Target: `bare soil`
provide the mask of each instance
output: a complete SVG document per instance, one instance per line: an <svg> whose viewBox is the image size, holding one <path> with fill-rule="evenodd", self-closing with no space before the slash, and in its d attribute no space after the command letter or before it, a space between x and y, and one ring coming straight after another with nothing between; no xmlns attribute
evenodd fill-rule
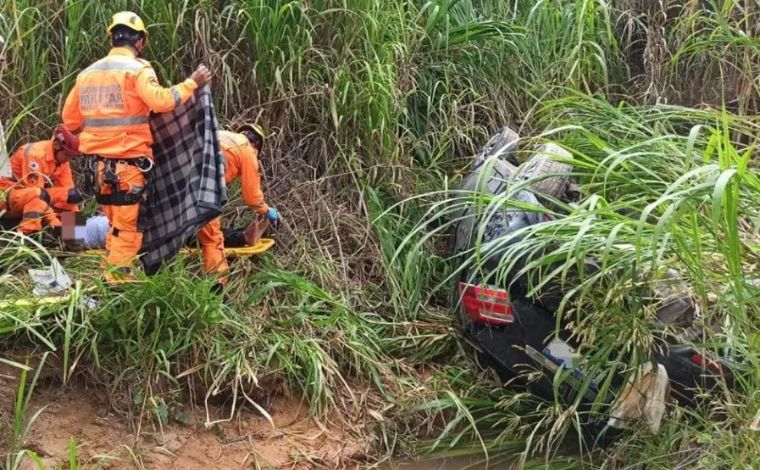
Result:
<svg viewBox="0 0 760 470"><path fill-rule="evenodd" d="M251 410L239 412L234 420L205 428L206 414L204 408L188 412L188 424L171 424L160 429L152 419L137 431L111 412L103 393L80 385L63 386L50 380L39 383L26 413L27 418L44 408L34 425L25 446L40 455L49 469L68 468L68 451L70 438L76 441L79 464L85 468L122 469L181 469L290 468L295 469L318 468L356 468L367 452L369 444L345 426L323 423L308 417L308 410L299 401L285 397L275 397L268 403L267 410L273 417L274 427L265 418ZM8 430L17 383L15 370L4 367L0 370L0 421L3 427L0 444L7 448ZM228 418L229 408L210 409L211 420ZM31 462L24 462L22 469L37 469Z"/></svg>

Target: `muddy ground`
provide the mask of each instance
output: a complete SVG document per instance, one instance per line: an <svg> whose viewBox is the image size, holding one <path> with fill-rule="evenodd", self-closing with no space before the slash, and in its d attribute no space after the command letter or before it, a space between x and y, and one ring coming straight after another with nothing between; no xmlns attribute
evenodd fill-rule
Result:
<svg viewBox="0 0 760 470"><path fill-rule="evenodd" d="M87 468L120 469L177 469L294 468L362 468L370 445L349 425L324 423L308 417L308 410L300 401L282 396L275 398L266 406L274 421L274 427L264 417L252 410L244 410L231 421L205 428L206 411L201 407L188 411L186 424L175 423L160 428L151 420L144 420L138 429L113 413L102 391L87 388L80 384L72 384L62 387L59 380L42 379L35 391L26 415L30 417L40 409L44 409L34 425L26 446L42 458L48 469L68 468L69 439L76 441L79 464ZM2 442L7 448L12 407L17 383L17 372L4 366L0 372L0 417L3 427ZM229 409L220 407L210 409L211 419L223 419L229 415ZM31 462L24 462L22 469L37 469Z"/></svg>

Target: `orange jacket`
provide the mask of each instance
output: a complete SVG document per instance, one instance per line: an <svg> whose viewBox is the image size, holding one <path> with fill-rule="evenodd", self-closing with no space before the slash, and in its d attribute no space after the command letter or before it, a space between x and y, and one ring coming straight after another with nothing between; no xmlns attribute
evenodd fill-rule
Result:
<svg viewBox="0 0 760 470"><path fill-rule="evenodd" d="M149 62L136 57L131 48L112 48L108 56L94 63L79 74L73 88L67 97L62 113L62 119L66 127L73 132L80 132L80 152L115 158L153 157L151 146L153 139L149 125L149 115L151 111L159 113L170 111L191 97L198 85L192 78L170 88L164 88L159 85L155 72Z"/></svg>
<svg viewBox="0 0 760 470"><path fill-rule="evenodd" d="M48 140L24 145L15 152L10 159L10 163L14 180L4 178L0 179L0 188L7 189L14 187L38 187L43 188L48 187L63 188L67 191L74 188L75 184L69 162L60 164L55 160L52 141Z"/></svg>
<svg viewBox="0 0 760 470"><path fill-rule="evenodd" d="M250 143L244 135L226 131L219 131L220 144L225 158L225 178L227 185L239 177L241 181L241 187L244 203L262 215L270 209L264 201L264 195L261 189L261 180L259 172L258 152Z"/></svg>

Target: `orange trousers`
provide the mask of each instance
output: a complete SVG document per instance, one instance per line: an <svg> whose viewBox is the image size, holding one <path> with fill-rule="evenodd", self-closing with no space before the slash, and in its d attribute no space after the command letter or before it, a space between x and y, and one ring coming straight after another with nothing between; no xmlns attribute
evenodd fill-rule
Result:
<svg viewBox="0 0 760 470"><path fill-rule="evenodd" d="M111 228L106 236L106 258L100 266L106 271L105 278L109 282L132 278L132 267L142 245L143 234L138 230L138 221L140 209L140 203L128 205L102 205L103 212L107 217ZM117 162L115 172L118 178L118 191L141 192L146 183L143 173L138 167ZM98 183L100 195L108 195L112 193L112 186L104 181L105 165L99 161L98 166Z"/></svg>
<svg viewBox="0 0 760 470"><path fill-rule="evenodd" d="M220 274L225 273L229 270L229 266L224 255L224 236L221 227L221 219L217 217L199 230L197 237L201 246L204 270L208 274ZM219 282L226 285L227 280L226 276L221 276Z"/></svg>
<svg viewBox="0 0 760 470"><path fill-rule="evenodd" d="M11 190L7 195L7 217L21 217L21 222L18 228L20 232L26 235L41 231L43 227L43 222L50 227L60 227L61 223L60 218L50 206L50 196L44 189L36 187L30 188L16 188Z"/></svg>

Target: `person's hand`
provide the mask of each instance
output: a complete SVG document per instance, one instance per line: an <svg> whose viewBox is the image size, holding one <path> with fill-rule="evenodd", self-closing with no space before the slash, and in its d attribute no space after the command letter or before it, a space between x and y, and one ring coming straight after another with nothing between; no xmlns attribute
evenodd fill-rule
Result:
<svg viewBox="0 0 760 470"><path fill-rule="evenodd" d="M211 82L212 76L211 72L205 65L201 64L197 68L193 73L190 78L196 82L199 89L202 88Z"/></svg>
<svg viewBox="0 0 760 470"><path fill-rule="evenodd" d="M275 222L279 220L279 212L274 208L269 208L266 214L267 219L271 222Z"/></svg>

